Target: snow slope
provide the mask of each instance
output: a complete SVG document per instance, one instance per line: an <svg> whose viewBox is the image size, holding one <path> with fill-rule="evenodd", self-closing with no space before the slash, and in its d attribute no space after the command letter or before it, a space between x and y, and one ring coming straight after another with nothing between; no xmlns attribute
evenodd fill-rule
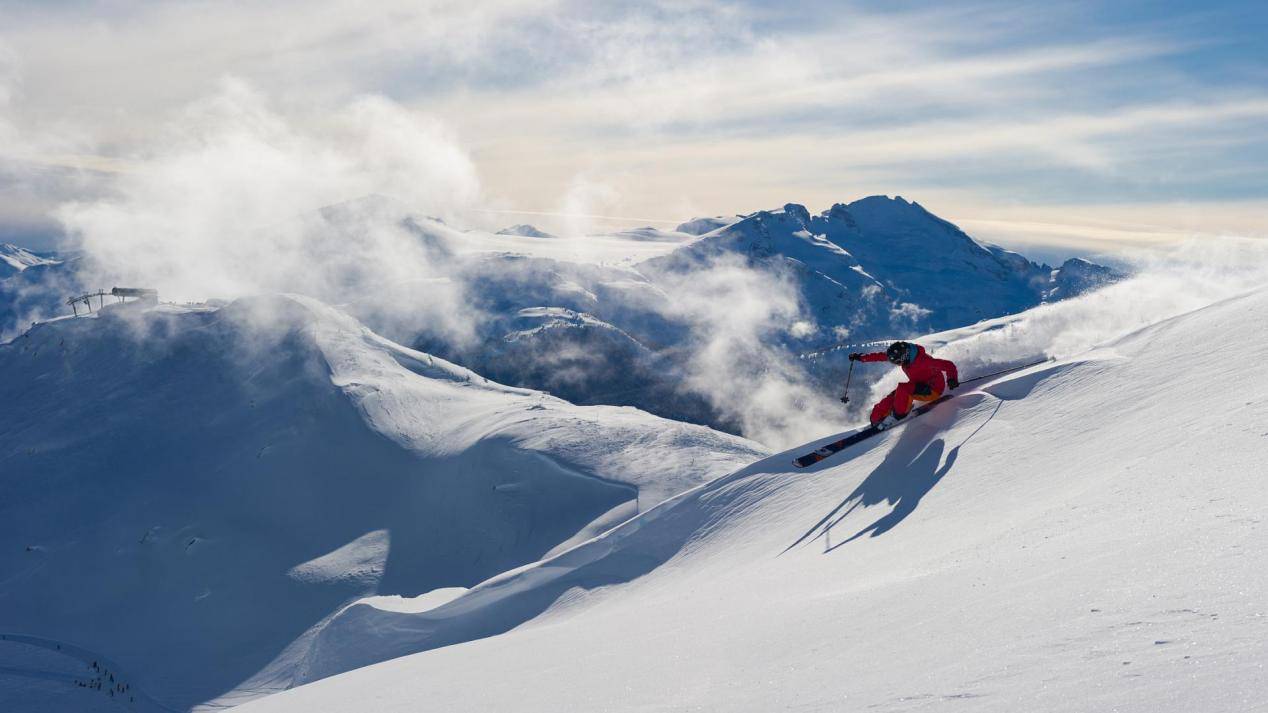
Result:
<svg viewBox="0 0 1268 713"><path fill-rule="evenodd" d="M678 225L675 229L678 232L693 235L701 235L725 227L741 220L740 216L733 217L717 216L713 217L698 217Z"/></svg>
<svg viewBox="0 0 1268 713"><path fill-rule="evenodd" d="M742 439L616 407L578 407L541 393L501 386L453 364L388 342L332 308L303 297L258 297L216 307L109 305L91 317L65 318L39 325L0 348L0 576L0 633L28 635L108 656L154 699L171 708L239 701L292 684L311 632L341 607L365 597L393 598L399 608L416 608L590 537L671 496L767 453ZM0 710L22 702L5 696L16 689L0 684ZM0 662L11 654L0 639Z"/></svg>
<svg viewBox="0 0 1268 713"><path fill-rule="evenodd" d="M36 253L10 243L0 243L0 279L6 278L36 265L43 265L56 264L61 261L54 256Z"/></svg>
<svg viewBox="0 0 1268 713"><path fill-rule="evenodd" d="M243 712L469 710L565 711L656 710L1254 711L1268 706L1268 538L1262 456L1268 451L1268 384L1251 369L1268 358L1268 330L1245 328L1268 320L1268 290L1262 289L1136 330L1079 356L979 384L925 416L804 471L794 470L789 460L815 443L771 457L690 491L571 551L490 580L451 601L422 613L390 612L359 604L344 610L314 640L306 662L311 675L351 671L249 704ZM412 651L421 652L362 668L355 667Z"/></svg>
<svg viewBox="0 0 1268 713"><path fill-rule="evenodd" d="M0 342L6 341L28 328L32 322L57 316L69 309L65 301L69 296L84 293L75 275L80 263L78 256L72 255L64 258L40 257L24 249L9 245L0 245ZM18 267L5 262L5 258L11 258Z"/></svg>

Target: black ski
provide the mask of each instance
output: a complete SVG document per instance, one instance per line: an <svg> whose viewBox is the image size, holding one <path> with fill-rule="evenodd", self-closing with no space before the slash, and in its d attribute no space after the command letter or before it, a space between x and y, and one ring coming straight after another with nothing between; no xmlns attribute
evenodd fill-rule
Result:
<svg viewBox="0 0 1268 713"><path fill-rule="evenodd" d="M821 461L835 453L878 434L883 432L871 425L842 439L826 444L818 449L794 459L793 464L797 467L802 468ZM933 401L912 409L908 416L891 428L900 426L932 409L938 404L951 398L952 394L946 394Z"/></svg>
<svg viewBox="0 0 1268 713"><path fill-rule="evenodd" d="M833 454L878 434L882 431L869 426L837 441L831 442L812 452L796 458L793 462L796 467L802 468L821 461ZM973 382L982 381L1000 375L1025 369L1051 361L1051 358L1045 358L1030 363L1006 368L984 375L971 378L960 382L961 386ZM899 426L916 416L922 415L940 403L951 398L953 394L945 394L937 399L913 409L906 418L894 426Z"/></svg>

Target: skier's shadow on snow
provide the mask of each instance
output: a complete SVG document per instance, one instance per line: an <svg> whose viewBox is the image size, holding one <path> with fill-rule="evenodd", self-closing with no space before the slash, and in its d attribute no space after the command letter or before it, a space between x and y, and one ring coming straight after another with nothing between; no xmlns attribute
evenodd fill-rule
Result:
<svg viewBox="0 0 1268 713"><path fill-rule="evenodd" d="M945 441L940 438L930 442L912 459L908 460L907 449L900 448L902 442L891 451L884 460L845 500L852 505L845 511L824 527L825 553L866 535L876 537L886 533L915 511L920 501L954 465L961 446L953 448L942 463ZM831 544L831 529L844 520L857 506L868 507L887 501L892 507L890 512L842 542Z"/></svg>
<svg viewBox="0 0 1268 713"><path fill-rule="evenodd" d="M830 552L865 535L877 537L891 530L915 511L921 501L954 466L961 448L994 418L1002 404L1002 400L986 420L942 459L946 444L942 437L929 442L923 429L906 429L878 466L841 502L793 545L804 542L810 535L825 537L825 552ZM891 511L843 541L831 544L831 530L859 507L867 508L885 501L891 506Z"/></svg>

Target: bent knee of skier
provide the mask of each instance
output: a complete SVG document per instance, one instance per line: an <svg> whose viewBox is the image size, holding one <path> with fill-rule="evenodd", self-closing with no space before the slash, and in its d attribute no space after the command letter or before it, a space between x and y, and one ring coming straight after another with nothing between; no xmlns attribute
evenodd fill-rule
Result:
<svg viewBox="0 0 1268 713"><path fill-rule="evenodd" d="M877 424L892 412L895 395L893 391L874 405L870 418L871 424Z"/></svg>
<svg viewBox="0 0 1268 713"><path fill-rule="evenodd" d="M916 395L916 386L911 382L904 382L899 384L892 394L892 409L895 416L900 418L906 416L910 411L913 399Z"/></svg>

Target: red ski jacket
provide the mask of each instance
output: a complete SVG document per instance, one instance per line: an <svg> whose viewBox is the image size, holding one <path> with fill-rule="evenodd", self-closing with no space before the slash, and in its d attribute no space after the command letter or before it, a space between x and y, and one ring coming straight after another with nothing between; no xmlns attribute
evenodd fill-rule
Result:
<svg viewBox="0 0 1268 713"><path fill-rule="evenodd" d="M941 392L945 390L946 377L958 380L958 370L954 363L948 360L938 359L930 356L922 346L913 344L916 350L915 358L902 365L903 372L911 382L928 384L934 391ZM877 362L888 361L887 353L883 352L863 354L859 361L870 362Z"/></svg>

